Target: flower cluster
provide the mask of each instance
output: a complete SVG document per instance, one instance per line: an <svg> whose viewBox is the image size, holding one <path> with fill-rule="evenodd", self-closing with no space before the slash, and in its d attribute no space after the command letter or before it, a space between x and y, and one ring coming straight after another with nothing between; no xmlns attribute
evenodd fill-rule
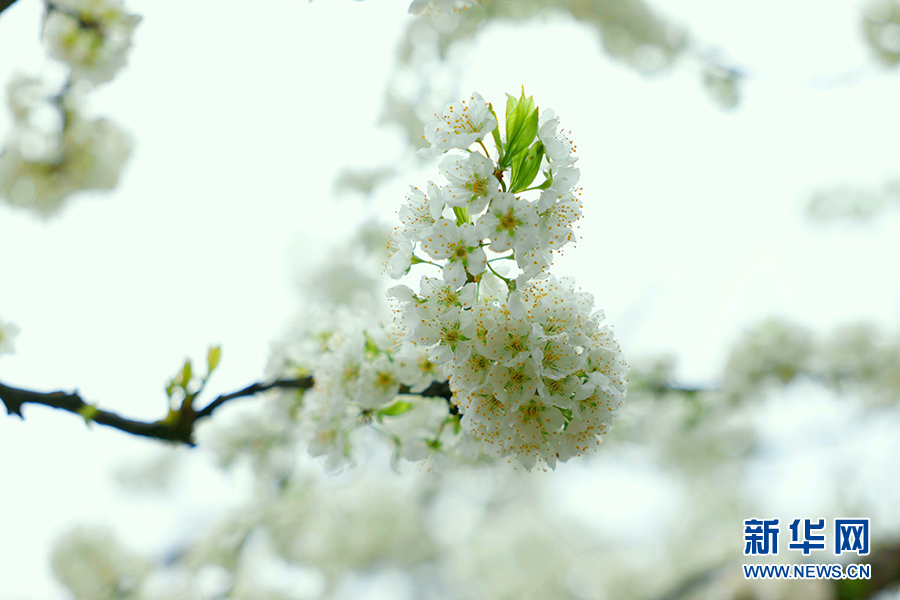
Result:
<svg viewBox="0 0 900 600"><path fill-rule="evenodd" d="M117 185L120 173L131 152L131 139L113 123L105 118L90 118L83 115L80 85L69 86L62 95L52 95L41 80L19 76L8 85L9 105L14 117L14 124L0 159L0 195L12 205L35 211L46 217L58 211L67 197L79 191L112 189Z"/></svg>
<svg viewBox="0 0 900 600"><path fill-rule="evenodd" d="M900 0L874 0L867 5L864 12L863 24L867 40L878 57L885 65L892 66L900 64Z"/></svg>
<svg viewBox="0 0 900 600"><path fill-rule="evenodd" d="M426 460L438 452L443 454L460 441L450 426L458 420L448 412L448 404L443 397L424 398L419 395L430 385L448 379L443 367L429 360L424 348L411 344L402 344L395 330L382 326L364 328L357 315L342 313L337 315L319 315L299 332L290 336L290 343L274 352L279 362L272 367L281 377L314 374L314 387L302 393L298 402L289 395L283 397L282 407L289 409L277 421L282 423L293 418L298 424L310 455L325 457L328 470L339 469L354 458L354 449L364 431L371 431L395 445L395 457L415 461Z"/></svg>
<svg viewBox="0 0 900 600"><path fill-rule="evenodd" d="M55 0L48 4L48 11L44 25L43 37L49 53L52 57L65 63L71 68L73 78L86 79L95 84L109 82L126 63L126 54L131 45L131 36L141 17L127 12L121 0Z"/></svg>
<svg viewBox="0 0 900 600"><path fill-rule="evenodd" d="M48 3L44 17L43 38L48 54L68 66L66 81L57 92L39 78L16 76L8 86L9 103L14 119L9 136L0 152L0 196L14 206L36 211L43 217L56 213L69 196L80 191L113 189L118 183L120 172L131 153L132 143L128 136L108 119L87 117L84 108L86 95L97 85L110 81L125 64L133 32L141 18L126 11L122 0L57 0Z"/></svg>
<svg viewBox="0 0 900 600"><path fill-rule="evenodd" d="M430 181L424 191L414 187L399 212L401 224L393 233L388 269L395 278L402 277L416 263L440 267L440 277L423 276L417 293L405 285L392 288L391 293L401 304L397 319L408 345L424 350L429 359L447 371L464 430L483 441L486 454L512 456L529 469L540 459L548 465L595 449L624 398L627 368L611 332L601 325L603 313L594 311L592 295L577 291L574 280L549 276L552 254L574 239L573 224L582 214L574 145L559 129L559 122L551 110L539 116L537 106L523 93L519 99L508 97L505 137L500 134L493 108L474 92L466 103L450 104L426 129L425 139L432 145L424 154L445 153L439 167L447 183L442 186ZM482 139L491 135L497 149L497 161L492 160ZM493 268L495 260L516 264L517 274ZM532 185L543 166L544 182Z"/></svg>

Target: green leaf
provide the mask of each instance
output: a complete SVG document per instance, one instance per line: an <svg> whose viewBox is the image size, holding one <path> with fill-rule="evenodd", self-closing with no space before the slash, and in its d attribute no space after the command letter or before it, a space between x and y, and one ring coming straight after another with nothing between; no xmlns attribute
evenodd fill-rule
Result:
<svg viewBox="0 0 900 600"><path fill-rule="evenodd" d="M187 391L187 387L192 378L192 364L190 359L187 359L185 362L180 375L181 380L179 383L180 387L186 391Z"/></svg>
<svg viewBox="0 0 900 600"><path fill-rule="evenodd" d="M506 117L507 148L500 166L504 168L510 165L514 157L520 152L528 148L533 142L538 130L538 110L532 97L525 97L523 86L520 98L517 100L508 94L507 112Z"/></svg>
<svg viewBox="0 0 900 600"><path fill-rule="evenodd" d="M549 188L553 181L552 170L544 172L545 177L545 181L539 185L534 187L541 190L545 190Z"/></svg>
<svg viewBox="0 0 900 600"><path fill-rule="evenodd" d="M512 171L510 189L510 193L515 193L525 190L531 185L540 169L543 156L543 145L539 140L526 151L520 153L513 158L512 163Z"/></svg>
<svg viewBox="0 0 900 600"><path fill-rule="evenodd" d="M506 120L506 124L507 144L511 139L511 134L516 124L518 104L518 100L512 95L507 93ZM523 92L524 94L524 87Z"/></svg>
<svg viewBox="0 0 900 600"><path fill-rule="evenodd" d="M211 375L218 365L221 357L221 346L214 346L209 349L207 358L208 368L208 376Z"/></svg>
<svg viewBox="0 0 900 600"><path fill-rule="evenodd" d="M399 400L378 411L378 416L399 416L409 411L413 407L412 403L400 400Z"/></svg>
<svg viewBox="0 0 900 600"><path fill-rule="evenodd" d="M371 337L368 332L364 331L365 343L364 352L366 356L370 358L374 358L378 356L381 352L381 350L375 341Z"/></svg>
<svg viewBox="0 0 900 600"><path fill-rule="evenodd" d="M94 405L86 404L78 409L78 413L83 417L87 425L90 426L99 411L98 407Z"/></svg>

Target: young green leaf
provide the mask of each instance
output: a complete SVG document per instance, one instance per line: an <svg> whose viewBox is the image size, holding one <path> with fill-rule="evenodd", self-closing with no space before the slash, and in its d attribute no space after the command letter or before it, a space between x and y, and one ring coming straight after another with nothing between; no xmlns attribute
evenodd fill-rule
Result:
<svg viewBox="0 0 900 600"><path fill-rule="evenodd" d="M97 406L86 404L78 409L78 413L83 417L87 425L90 426L99 411Z"/></svg>
<svg viewBox="0 0 900 600"><path fill-rule="evenodd" d="M532 97L525 97L523 87L521 97L517 100L508 94L506 130L507 134L506 152L501 163L501 169L509 166L516 155L530 146L537 133L538 125L538 110Z"/></svg>
<svg viewBox="0 0 900 600"><path fill-rule="evenodd" d="M187 387L190 382L192 378L192 367L191 360L187 359L184 364L181 374L181 380L179 383L180 387L186 391L187 391Z"/></svg>
<svg viewBox="0 0 900 600"><path fill-rule="evenodd" d="M409 402L399 400L378 411L378 416L399 416L409 411L413 405Z"/></svg>
<svg viewBox="0 0 900 600"><path fill-rule="evenodd" d="M543 156L543 145L540 141L536 141L526 152L521 152L513 158L510 192L515 193L521 192L529 187L534 180L539 171Z"/></svg>
<svg viewBox="0 0 900 600"><path fill-rule="evenodd" d="M214 346L209 349L207 358L208 368L207 375L211 375L218 365L221 357L221 346Z"/></svg>

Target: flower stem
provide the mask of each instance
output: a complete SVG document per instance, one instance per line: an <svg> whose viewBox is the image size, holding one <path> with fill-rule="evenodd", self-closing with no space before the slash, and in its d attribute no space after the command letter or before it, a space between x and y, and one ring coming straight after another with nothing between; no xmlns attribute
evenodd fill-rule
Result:
<svg viewBox="0 0 900 600"><path fill-rule="evenodd" d="M488 150L481 140L480 139L476 141L482 148L484 150L485 154L489 159L490 157L490 155Z"/></svg>
<svg viewBox="0 0 900 600"><path fill-rule="evenodd" d="M512 280L509 279L503 276L496 272L492 266L491 267L490 262L487 262L486 265L491 272L496 276L502 280L509 285L509 284Z"/></svg>

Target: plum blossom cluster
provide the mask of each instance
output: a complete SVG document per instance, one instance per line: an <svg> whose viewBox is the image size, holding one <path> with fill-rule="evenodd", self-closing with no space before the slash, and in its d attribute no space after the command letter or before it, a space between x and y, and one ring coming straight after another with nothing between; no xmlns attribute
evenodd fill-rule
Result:
<svg viewBox="0 0 900 600"><path fill-rule="evenodd" d="M120 173L131 152L132 144L130 137L106 118L91 118L84 115L80 93L70 88L61 95L52 94L40 79L19 76L8 85L9 104L14 117L14 124L0 158L0 196L11 205L36 212L45 217L55 214L71 194L82 191L113 189L118 183Z"/></svg>
<svg viewBox="0 0 900 600"><path fill-rule="evenodd" d="M68 65L71 69L73 78L85 79L95 84L109 82L126 63L126 55L131 46L132 35L141 17L128 12L121 0L54 0L48 4L48 10L44 25L43 38L50 56Z"/></svg>
<svg viewBox="0 0 900 600"><path fill-rule="evenodd" d="M8 101L13 117L13 125L0 153L0 197L12 205L36 212L45 218L57 212L69 196L80 191L113 189L118 183L121 170L131 154L132 143L129 137L108 119L86 116L85 99L94 86L109 81L123 67L133 31L140 18L127 12L120 0L56 0L47 4L44 23L43 38L49 55L66 65L68 72L64 83L56 85L39 78L18 75L7 85Z"/></svg>
<svg viewBox="0 0 900 600"><path fill-rule="evenodd" d="M462 429L482 441L485 454L515 458L529 469L540 461L547 465L595 450L625 398L627 367L611 331L601 325L604 313L594 310L592 295L577 290L574 280L549 275L553 253L574 240L573 225L582 213L574 144L560 131L558 119L551 110L539 115L533 99L523 94L518 98L508 97L505 134L501 134L494 109L475 92L464 102L451 104L426 127L424 138L432 145L423 154L444 153L439 168L447 183L429 182L424 190L413 187L399 213L401 224L393 234L387 268L395 279L404 276L414 264L438 268L437 276L422 276L418 291L399 285L389 292L400 301L397 320L407 344L424 351L426 356L449 375L454 402L462 416ZM517 265L516 273L492 266L498 262ZM497 152L493 158L483 141L490 136ZM544 182L533 184L538 172L543 170Z"/></svg>
<svg viewBox="0 0 900 600"><path fill-rule="evenodd" d="M459 448L458 417L450 413L447 400L439 395L421 396L430 385L448 380L444 367L431 361L422 347L400 341L396 329L374 325L344 312L330 317L323 315L294 335L286 346L275 350L279 363L272 366L281 377L314 374L314 386L299 396L281 395L285 414L273 419L279 423L295 421L310 455L324 457L328 470L336 470L353 461L360 444L365 444L370 433L394 445L395 458L412 461L447 460L448 450ZM281 445L289 446L292 440L283 439Z"/></svg>

